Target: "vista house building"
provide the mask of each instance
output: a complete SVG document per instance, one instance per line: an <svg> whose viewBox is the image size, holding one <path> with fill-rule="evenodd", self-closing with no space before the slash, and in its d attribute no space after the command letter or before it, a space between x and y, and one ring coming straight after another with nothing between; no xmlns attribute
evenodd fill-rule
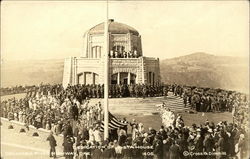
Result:
<svg viewBox="0 0 250 159"><path fill-rule="evenodd" d="M143 56L142 44L141 40L141 36L138 31L128 25L116 22L111 18L108 23L109 27L108 32L109 46L108 50L109 54L109 84L148 84L152 85L160 83L160 77L159 58L147 57ZM72 85L81 84L104 84L104 54L103 50L104 40L104 23L101 23L86 31L83 37L83 49L82 54L78 57L72 57L66 58L64 64L63 81L63 85L65 88L68 84Z"/></svg>

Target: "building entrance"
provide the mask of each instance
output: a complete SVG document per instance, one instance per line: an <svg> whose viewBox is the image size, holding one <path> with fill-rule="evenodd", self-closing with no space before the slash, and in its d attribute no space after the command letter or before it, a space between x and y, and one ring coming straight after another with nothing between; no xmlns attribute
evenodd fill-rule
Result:
<svg viewBox="0 0 250 159"><path fill-rule="evenodd" d="M128 72L120 72L113 74L111 77L111 84L135 84L136 79L136 75L132 73Z"/></svg>
<svg viewBox="0 0 250 159"><path fill-rule="evenodd" d="M123 79L123 84L128 84L128 79L126 78Z"/></svg>

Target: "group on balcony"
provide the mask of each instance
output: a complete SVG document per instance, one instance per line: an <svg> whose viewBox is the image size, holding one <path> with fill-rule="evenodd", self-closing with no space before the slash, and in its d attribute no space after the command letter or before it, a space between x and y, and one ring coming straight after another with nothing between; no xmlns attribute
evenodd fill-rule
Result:
<svg viewBox="0 0 250 159"><path fill-rule="evenodd" d="M127 52L125 51L115 51L111 50L109 53L109 57L112 58L138 58L139 56L139 55L136 50Z"/></svg>

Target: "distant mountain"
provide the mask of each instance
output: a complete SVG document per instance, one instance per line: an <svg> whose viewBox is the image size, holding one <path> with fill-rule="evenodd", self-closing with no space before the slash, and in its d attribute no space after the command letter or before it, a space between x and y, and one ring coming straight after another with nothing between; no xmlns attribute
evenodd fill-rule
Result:
<svg viewBox="0 0 250 159"><path fill-rule="evenodd" d="M217 56L205 53L195 53L188 55L169 59L161 60L160 63L160 68L162 80L163 82L172 84L173 83L206 87L220 88L244 91L248 90L249 86L249 80L248 59L244 58L237 57ZM9 62L11 61L4 61L1 66L1 86L4 87L18 85L28 85L44 83L62 83L63 71L63 58L58 60L43 60L21 61Z"/></svg>
<svg viewBox="0 0 250 159"><path fill-rule="evenodd" d="M245 92L249 87L248 82L249 84L249 78L248 59L246 58L237 57L221 56L217 56L205 53L194 53L189 55L168 59L162 60L160 63L160 67L161 71L162 81L166 83L174 83L186 85L191 85L204 87L208 87L229 89L243 91Z"/></svg>
<svg viewBox="0 0 250 159"><path fill-rule="evenodd" d="M52 83L50 84L58 83L62 83L63 73L63 65L64 60L62 59L58 59L60 60L42 60L12 61L3 61L1 65L1 87L5 87L19 85L36 85L42 83Z"/></svg>

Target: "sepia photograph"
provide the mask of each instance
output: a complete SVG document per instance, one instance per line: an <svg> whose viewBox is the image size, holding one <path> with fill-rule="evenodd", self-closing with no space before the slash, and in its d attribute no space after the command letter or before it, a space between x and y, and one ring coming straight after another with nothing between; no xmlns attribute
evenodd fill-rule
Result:
<svg viewBox="0 0 250 159"><path fill-rule="evenodd" d="M186 159L250 159L249 104L249 1L245 0L240 1L234 0L215 1L211 0L198 1L166 0L159 1L153 0L131 0L69 1L65 0L53 1L26 0L28 1L2 0L1 5L1 58L0 95L1 99L0 124L0 159Z"/></svg>

